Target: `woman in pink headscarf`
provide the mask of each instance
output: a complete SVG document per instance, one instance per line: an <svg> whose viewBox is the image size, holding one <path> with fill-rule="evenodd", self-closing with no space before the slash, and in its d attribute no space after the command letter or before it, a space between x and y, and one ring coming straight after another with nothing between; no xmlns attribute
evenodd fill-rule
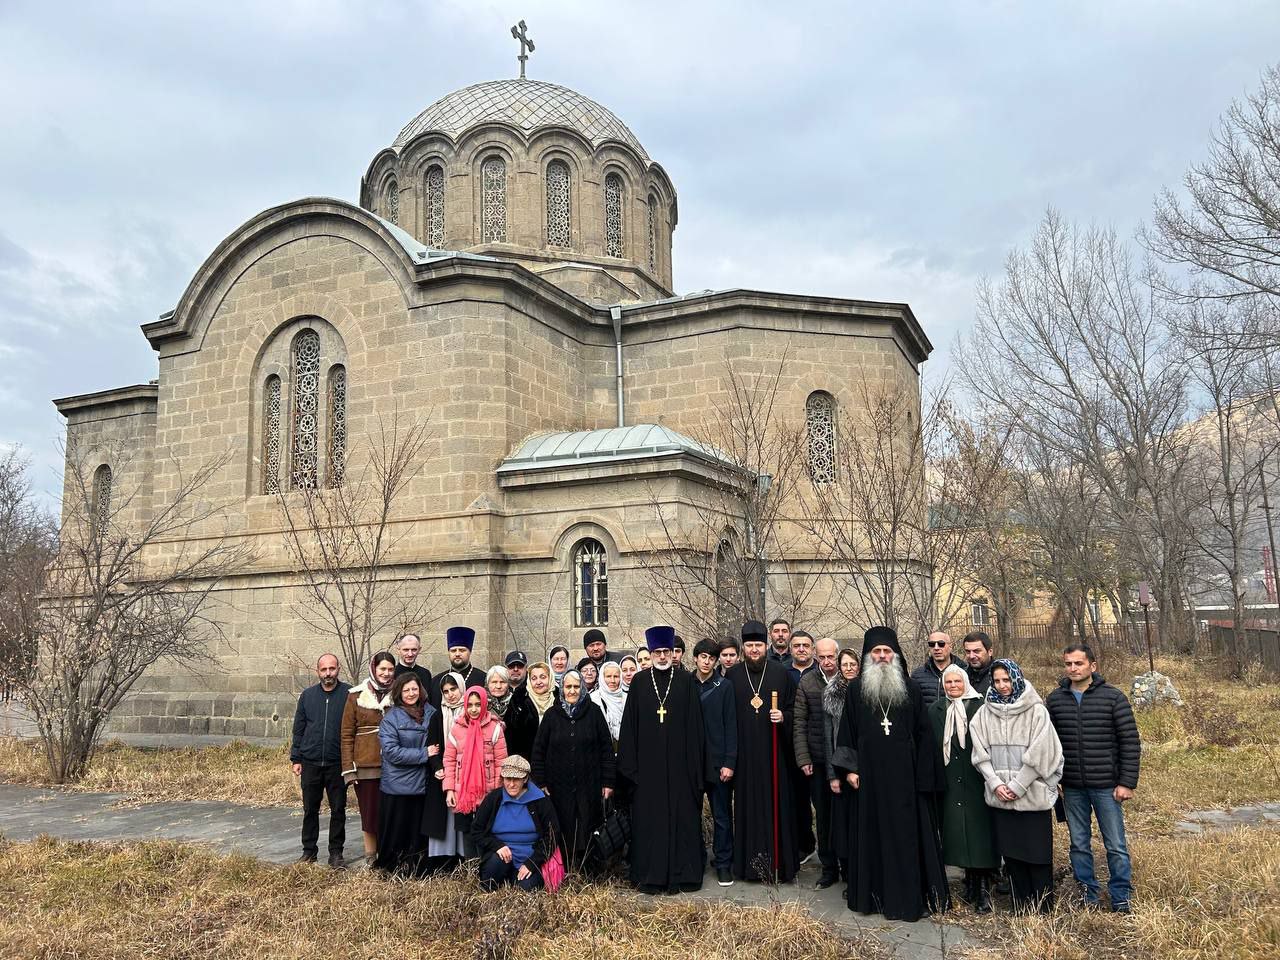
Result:
<svg viewBox="0 0 1280 960"><path fill-rule="evenodd" d="M488 711L488 693L482 686L472 686L466 692L465 707L454 723L445 743L444 786L447 806L468 821L460 827L469 828L469 817L488 793L501 786L501 765L508 755L503 724Z"/></svg>

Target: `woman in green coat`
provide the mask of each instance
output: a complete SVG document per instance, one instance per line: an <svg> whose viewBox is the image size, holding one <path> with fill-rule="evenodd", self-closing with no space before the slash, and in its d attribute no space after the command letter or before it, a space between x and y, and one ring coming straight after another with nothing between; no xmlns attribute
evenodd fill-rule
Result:
<svg viewBox="0 0 1280 960"><path fill-rule="evenodd" d="M971 742L968 736L968 723L983 704L983 697L971 686L966 670L953 663L942 672L941 682L944 695L932 704L929 711L937 742L940 746L944 764L946 787L941 819L944 859L947 864L964 868L964 899L982 914L991 912L989 877L999 864L990 809L985 802L983 778L971 764Z"/></svg>

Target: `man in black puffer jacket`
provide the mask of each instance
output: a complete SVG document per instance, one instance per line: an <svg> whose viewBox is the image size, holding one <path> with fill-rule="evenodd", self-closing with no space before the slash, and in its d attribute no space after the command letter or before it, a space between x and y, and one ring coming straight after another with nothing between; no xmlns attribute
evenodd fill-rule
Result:
<svg viewBox="0 0 1280 960"><path fill-rule="evenodd" d="M1107 683L1096 671L1096 659L1088 644L1073 644L1064 651L1065 678L1047 697L1046 706L1063 747L1064 769L1061 781L1071 841L1070 860L1087 905L1098 906L1101 892L1094 871L1091 828L1092 816L1096 815L1107 855L1109 874L1108 890L1113 912L1129 913L1132 887L1130 858L1127 846L1121 804L1132 797L1138 783L1140 760L1140 736L1131 706L1123 692Z"/></svg>
<svg viewBox="0 0 1280 960"><path fill-rule="evenodd" d="M910 674L910 678L918 684L921 690L926 711L942 695L941 674L951 663L965 668L965 662L952 654L952 638L945 631L934 631L927 637L928 656L925 661Z"/></svg>

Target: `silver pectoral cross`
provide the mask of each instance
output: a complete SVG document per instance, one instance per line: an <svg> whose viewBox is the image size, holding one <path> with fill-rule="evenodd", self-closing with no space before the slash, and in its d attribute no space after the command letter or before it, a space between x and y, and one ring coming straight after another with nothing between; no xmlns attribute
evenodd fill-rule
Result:
<svg viewBox="0 0 1280 960"><path fill-rule="evenodd" d="M526 79L526 63L529 58L526 50L532 53L535 49L535 45L527 36L527 28L524 20L520 20L517 25L511 28L511 36L520 42L520 54L518 58L520 65L520 79Z"/></svg>
<svg viewBox="0 0 1280 960"><path fill-rule="evenodd" d="M881 724L884 731L885 736L889 736L892 723L889 719L887 714L884 714Z"/></svg>

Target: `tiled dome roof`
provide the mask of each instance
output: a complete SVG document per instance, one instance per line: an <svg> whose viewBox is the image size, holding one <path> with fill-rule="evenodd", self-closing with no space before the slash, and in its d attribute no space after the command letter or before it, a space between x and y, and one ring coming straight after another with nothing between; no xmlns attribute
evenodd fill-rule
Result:
<svg viewBox="0 0 1280 960"><path fill-rule="evenodd" d="M561 126L576 130L595 147L610 139L627 144L648 163L648 154L625 124L606 108L571 89L551 83L525 79L506 79L475 84L450 93L424 110L399 132L391 148L398 151L418 136L429 131L439 131L455 139L468 129L489 122L509 123L528 134L542 127Z"/></svg>

